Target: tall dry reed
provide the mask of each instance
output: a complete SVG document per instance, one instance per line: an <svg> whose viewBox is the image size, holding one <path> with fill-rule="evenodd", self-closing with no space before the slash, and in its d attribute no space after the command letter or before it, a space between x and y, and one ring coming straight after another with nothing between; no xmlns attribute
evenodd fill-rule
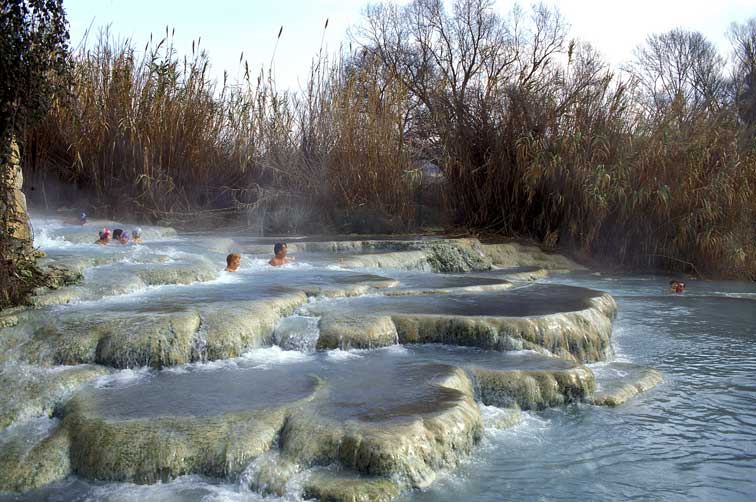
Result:
<svg viewBox="0 0 756 502"><path fill-rule="evenodd" d="M196 223L198 214L228 217L248 214L266 231L402 231L416 228L424 183L421 166L440 167L446 217L456 225L479 232L535 239L544 245L590 255L618 268L657 268L719 276L756 277L756 150L751 113L756 32L744 25L736 32L740 56L736 78L726 75L719 56L701 36L680 31L648 39L656 52L646 51L644 71L618 72L609 67L592 47L569 40L564 19L544 5L501 15L488 0L456 0L449 11L441 0L417 0L406 5L387 4L369 7L355 53L316 56L303 92L280 91L271 72L245 70L242 83L214 83L207 77L208 57L196 46L189 59L179 59L169 37L138 52L132 42L116 42L105 33L94 47L73 54L74 80L69 94L60 96L43 126L31 132L27 157L36 174L48 174L75 184L113 212L131 211L161 221ZM679 88L655 89L651 56L673 61L693 53L701 55ZM674 51L693 43L698 51ZM697 92L700 82L706 83L706 92Z"/></svg>

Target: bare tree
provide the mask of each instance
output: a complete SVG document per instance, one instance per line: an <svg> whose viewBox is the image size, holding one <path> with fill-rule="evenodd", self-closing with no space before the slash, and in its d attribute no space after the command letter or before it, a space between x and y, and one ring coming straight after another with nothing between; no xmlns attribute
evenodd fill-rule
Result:
<svg viewBox="0 0 756 502"><path fill-rule="evenodd" d="M732 53L734 66L733 70L734 98L738 111L739 117L746 126L749 140L753 141L756 130L756 18L752 18L743 24L733 23L728 34L733 47Z"/></svg>
<svg viewBox="0 0 756 502"><path fill-rule="evenodd" d="M723 78L724 60L717 52L713 44L700 33L677 29L666 33L649 35L644 45L636 48L635 61L630 69L636 77L652 109L656 111L663 110L679 99L696 110L707 108L718 108L722 104L725 88L725 82Z"/></svg>

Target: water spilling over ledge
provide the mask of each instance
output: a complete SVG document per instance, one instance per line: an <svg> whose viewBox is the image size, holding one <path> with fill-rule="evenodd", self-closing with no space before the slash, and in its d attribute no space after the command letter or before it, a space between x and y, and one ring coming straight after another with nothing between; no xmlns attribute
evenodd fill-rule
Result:
<svg viewBox="0 0 756 502"><path fill-rule="evenodd" d="M583 364L611 357L611 333L617 307L611 295L575 286L530 283L551 271L579 268L567 259L515 244L484 245L474 240L297 241L289 247L298 260L280 270L267 266L267 242L246 238L183 237L168 229L147 228L142 246L93 246L89 227L71 227L49 219L36 224L49 261L84 273L81 284L55 291L39 291L33 309L0 313L0 381L14 392L0 401L4 447L0 462L0 491L26 491L72 475L91 480L148 484L194 475L236 482L246 490L334 500L391 500L405 490L430 487L440 474L455 469L476 450L487 427L506 428L518 422L523 412L584 402L617 405L631 396L617 372L604 371L604 382ZM659 383L653 371L637 367L640 377L626 383L638 392ZM233 274L222 271L226 252L244 250L241 269ZM44 428L27 426L42 419Z"/></svg>

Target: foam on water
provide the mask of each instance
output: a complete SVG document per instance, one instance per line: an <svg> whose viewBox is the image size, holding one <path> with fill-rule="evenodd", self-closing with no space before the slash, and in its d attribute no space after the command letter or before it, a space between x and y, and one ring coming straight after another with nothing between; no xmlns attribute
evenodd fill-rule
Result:
<svg viewBox="0 0 756 502"><path fill-rule="evenodd" d="M91 485L90 489L80 500L84 502L124 502L137 500L145 502L182 501L221 502L273 502L287 500L267 497L254 493L238 484L226 483L220 483L216 480L194 475L178 477L170 482L151 485L140 485L129 483L110 483L102 485Z"/></svg>
<svg viewBox="0 0 756 502"><path fill-rule="evenodd" d="M97 378L94 382L95 388L123 388L138 384L154 377L157 373L157 371L148 367L142 367L140 368L119 370L107 375Z"/></svg>
<svg viewBox="0 0 756 502"><path fill-rule="evenodd" d="M313 359L313 355L291 350L284 350L280 347L275 345L270 347L254 349L247 352L238 357L234 358L189 363L166 368L160 371L169 373L180 374L193 372L218 371L249 368L250 369L268 369L278 365L295 364L302 363Z"/></svg>
<svg viewBox="0 0 756 502"><path fill-rule="evenodd" d="M274 366L300 363L312 360L314 356L303 352L288 350L284 350L280 347L275 345L270 347L255 349L245 353L240 358L240 366L249 367L256 369L266 369Z"/></svg>
<svg viewBox="0 0 756 502"><path fill-rule="evenodd" d="M277 345L286 350L293 350L303 352L312 352L316 349L316 345L320 335L319 324L319 317L314 317L297 315L294 315L281 319L278 323L275 329L273 337Z"/></svg>
<svg viewBox="0 0 756 502"><path fill-rule="evenodd" d="M44 250L54 249L69 248L73 247L75 244L67 240L62 236L49 236L47 228L43 227L39 229L35 228L33 239L34 246L38 247Z"/></svg>
<svg viewBox="0 0 756 502"><path fill-rule="evenodd" d="M27 444L30 448L37 442L46 436L60 424L59 419L45 416L37 416L29 419L17 421L0 431L0 449L10 442L21 441Z"/></svg>
<svg viewBox="0 0 756 502"><path fill-rule="evenodd" d="M282 461L280 453L276 449L262 454L247 466L240 476L238 485L241 491L253 489L257 492L267 493L265 500L301 501L304 483L312 470L303 470L300 465ZM271 486L270 483L277 483L285 480L284 486ZM284 492L279 497L271 496L269 492ZM270 469L274 470L274 477L280 477L280 479L270 479Z"/></svg>
<svg viewBox="0 0 756 502"><path fill-rule="evenodd" d="M364 357L362 350L349 350L335 349L327 351L327 358L334 361L343 361L355 359L359 359Z"/></svg>

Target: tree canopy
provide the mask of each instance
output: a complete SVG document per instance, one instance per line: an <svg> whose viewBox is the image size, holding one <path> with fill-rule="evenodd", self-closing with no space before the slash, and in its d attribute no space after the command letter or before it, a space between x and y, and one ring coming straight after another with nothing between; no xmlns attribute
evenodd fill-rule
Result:
<svg viewBox="0 0 756 502"><path fill-rule="evenodd" d="M69 35L62 0L0 0L0 140L5 147L12 136L40 119L47 111L55 91L55 87L68 72L68 45Z"/></svg>

